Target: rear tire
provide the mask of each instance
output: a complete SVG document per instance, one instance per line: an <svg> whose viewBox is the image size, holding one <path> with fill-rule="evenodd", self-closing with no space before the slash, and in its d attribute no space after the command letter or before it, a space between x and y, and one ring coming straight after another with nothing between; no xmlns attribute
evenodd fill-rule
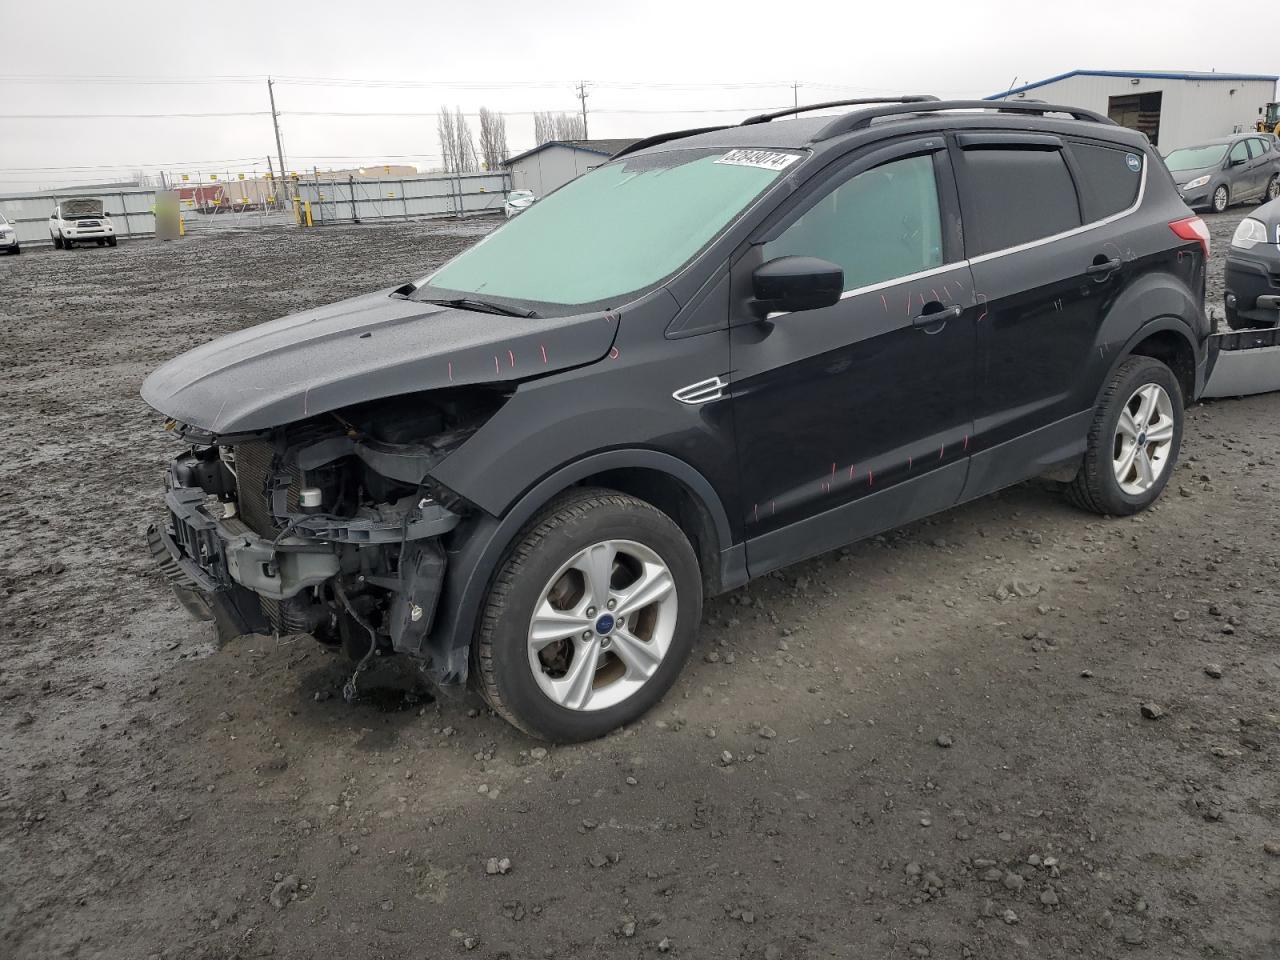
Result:
<svg viewBox="0 0 1280 960"><path fill-rule="evenodd" d="M522 533L496 575L483 611L474 654L476 680L487 702L502 717L530 735L557 743L595 739L641 716L660 700L677 678L695 642L702 604L701 577L694 551L680 528L661 511L639 499L606 489L584 487L551 503Z"/></svg>
<svg viewBox="0 0 1280 960"><path fill-rule="evenodd" d="M1259 202L1264 204L1280 198L1280 172L1272 176Z"/></svg>
<svg viewBox="0 0 1280 960"><path fill-rule="evenodd" d="M108 238L106 242L109 247L117 247L117 237L112 237Z"/></svg>
<svg viewBox="0 0 1280 960"><path fill-rule="evenodd" d="M1230 204L1230 194L1226 185L1220 185L1214 191L1211 202L1211 208L1214 213L1222 213L1226 211Z"/></svg>
<svg viewBox="0 0 1280 960"><path fill-rule="evenodd" d="M1121 363L1100 396L1088 436L1086 454L1078 474L1066 490L1068 498L1076 507L1103 515L1128 516L1144 510L1159 497L1176 467L1183 427L1183 399L1178 380L1169 367L1151 357L1133 356ZM1143 415L1142 406L1145 397L1157 398L1150 412ZM1132 448L1135 452L1126 468L1124 459ZM1144 460L1151 477L1144 477Z"/></svg>

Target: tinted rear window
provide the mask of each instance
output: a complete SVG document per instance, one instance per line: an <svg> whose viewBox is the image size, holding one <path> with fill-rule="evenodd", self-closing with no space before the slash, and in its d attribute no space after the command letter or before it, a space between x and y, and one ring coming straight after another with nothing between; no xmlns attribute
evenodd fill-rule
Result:
<svg viewBox="0 0 1280 960"><path fill-rule="evenodd" d="M1017 246L1081 226L1081 216L1075 188L1061 151L996 147L979 147L964 150L966 187L963 203L967 237L973 238L972 252L978 255Z"/></svg>
<svg viewBox="0 0 1280 960"><path fill-rule="evenodd" d="M1086 222L1100 220L1128 209L1137 200L1141 179L1142 164L1146 161L1142 154L1093 144L1073 143L1069 148L1082 178L1081 197Z"/></svg>

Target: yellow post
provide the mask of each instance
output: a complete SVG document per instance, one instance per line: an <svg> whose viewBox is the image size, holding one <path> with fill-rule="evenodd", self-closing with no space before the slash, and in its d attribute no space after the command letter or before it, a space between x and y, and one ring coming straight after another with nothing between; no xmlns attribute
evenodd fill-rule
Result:
<svg viewBox="0 0 1280 960"><path fill-rule="evenodd" d="M302 225L302 220L300 199L296 196L292 198L292 204L295 217L295 225L300 226Z"/></svg>
<svg viewBox="0 0 1280 960"><path fill-rule="evenodd" d="M178 224L178 229L179 237L185 237L185 227L184 220L179 213Z"/></svg>
<svg viewBox="0 0 1280 960"><path fill-rule="evenodd" d="M304 202L305 218L307 227L314 227L310 200Z"/></svg>

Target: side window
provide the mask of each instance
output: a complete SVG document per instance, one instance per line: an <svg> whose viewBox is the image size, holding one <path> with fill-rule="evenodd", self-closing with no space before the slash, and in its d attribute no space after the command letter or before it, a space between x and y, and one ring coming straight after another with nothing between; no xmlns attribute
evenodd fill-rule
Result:
<svg viewBox="0 0 1280 960"><path fill-rule="evenodd" d="M970 247L971 256L990 253L1048 237L1080 226L1082 222L1075 186L1060 150L1031 149L995 146L964 149L964 177L961 202L966 224L966 236L975 238Z"/></svg>
<svg viewBox="0 0 1280 960"><path fill-rule="evenodd" d="M839 264L844 270L844 289L848 291L942 266L943 260L939 203L932 156L923 155L890 162L850 178L819 199L778 238L764 245L763 254L766 260L789 255L814 256Z"/></svg>
<svg viewBox="0 0 1280 960"><path fill-rule="evenodd" d="M1252 138L1247 141L1252 158L1257 158L1268 152L1268 148L1263 140L1256 138Z"/></svg>
<svg viewBox="0 0 1280 960"><path fill-rule="evenodd" d="M1229 157L1232 162L1248 159L1248 153L1246 145L1247 141L1239 141L1231 149Z"/></svg>
<svg viewBox="0 0 1280 960"><path fill-rule="evenodd" d="M1130 208L1137 200L1145 158L1143 153L1075 141L1069 148L1082 180L1081 189L1085 223L1104 219Z"/></svg>

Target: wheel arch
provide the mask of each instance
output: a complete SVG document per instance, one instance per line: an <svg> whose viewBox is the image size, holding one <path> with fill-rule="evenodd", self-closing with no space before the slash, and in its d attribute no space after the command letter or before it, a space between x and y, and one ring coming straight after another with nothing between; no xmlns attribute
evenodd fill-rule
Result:
<svg viewBox="0 0 1280 960"><path fill-rule="evenodd" d="M428 674L441 686L465 683L480 613L491 582L521 531L550 503L574 487L589 485L611 488L643 499L667 513L691 541L701 566L706 596L734 588L747 580L744 545L733 543L727 512L714 487L699 471L677 457L658 451L643 449L619 449L594 454L556 469L528 489L500 517L479 513L469 518L449 535L444 591L437 618L420 654L431 658Z"/></svg>
<svg viewBox="0 0 1280 960"><path fill-rule="evenodd" d="M1138 334L1143 338L1131 345L1122 359L1136 355L1147 356L1160 361L1171 369L1178 381L1183 394L1184 407L1193 403L1197 389L1197 354L1186 331L1178 329L1180 324L1146 332L1146 328Z"/></svg>

